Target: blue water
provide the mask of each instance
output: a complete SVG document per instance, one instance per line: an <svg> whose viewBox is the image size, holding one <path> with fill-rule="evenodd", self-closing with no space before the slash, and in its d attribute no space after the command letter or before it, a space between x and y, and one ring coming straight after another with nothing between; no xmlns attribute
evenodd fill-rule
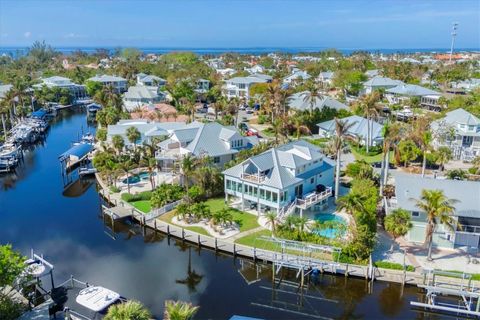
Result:
<svg viewBox="0 0 480 320"><path fill-rule="evenodd" d="M149 178L149 173L147 172L140 172L139 174L131 176L128 179L128 183L133 184L140 182L142 180L148 180ZM122 183L127 184L127 178L125 178L122 182ZM155 174L157 173L153 173L153 176L157 175Z"/></svg>
<svg viewBox="0 0 480 320"><path fill-rule="evenodd" d="M323 213L315 215L315 220L322 222L336 222L343 225L347 225L345 219L338 215L327 213ZM331 228L327 228L321 229L315 231L318 235L331 239L337 237L342 236L342 231L338 230L338 228L332 227Z"/></svg>
<svg viewBox="0 0 480 320"><path fill-rule="evenodd" d="M294 54L303 52L307 53L324 51L330 49L329 47L314 47L217 47L219 48L211 47L200 48L198 47L136 47L141 51L146 54L152 53L157 54L161 54L178 51L190 51L201 55L205 54L214 55L219 55L226 52L233 52L243 54L265 54L273 52L292 53ZM338 48L337 50L345 55L349 55L357 51L366 51L374 53L392 54L397 53L409 53L444 52L449 52L449 48ZM67 55L79 50L89 53L94 53L99 47L108 50L112 55L119 47L102 47L72 46L70 47L54 47L57 51ZM5 54L17 57L28 53L28 47L19 47L0 47L0 54ZM479 48L459 48L455 51L479 51Z"/></svg>

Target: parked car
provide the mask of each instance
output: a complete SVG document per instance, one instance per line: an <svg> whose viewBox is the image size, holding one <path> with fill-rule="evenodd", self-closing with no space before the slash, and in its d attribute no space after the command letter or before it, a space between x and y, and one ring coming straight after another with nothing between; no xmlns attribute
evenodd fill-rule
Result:
<svg viewBox="0 0 480 320"><path fill-rule="evenodd" d="M247 107L245 110L247 114L253 114L254 113L254 109L250 107Z"/></svg>

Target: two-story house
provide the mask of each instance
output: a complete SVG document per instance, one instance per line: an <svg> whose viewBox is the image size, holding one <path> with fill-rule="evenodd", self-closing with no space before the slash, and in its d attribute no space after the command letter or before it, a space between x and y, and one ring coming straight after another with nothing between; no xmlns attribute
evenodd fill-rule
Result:
<svg viewBox="0 0 480 320"><path fill-rule="evenodd" d="M350 126L347 130L347 134L362 145L366 145L367 139L369 136L370 138L371 145L381 145L383 140L382 132L383 126L379 123L371 119L370 126L370 135L369 132L369 121L365 118L355 115L352 116L340 119L343 122ZM335 120L331 120L316 124L319 128L319 136L329 138L335 135L336 124Z"/></svg>
<svg viewBox="0 0 480 320"><path fill-rule="evenodd" d="M269 150L248 159L243 162L224 171L225 193L225 200L229 201L232 197L234 203L239 203L242 209L249 208L256 208L257 212L274 211L281 218L299 208L301 214L306 210L326 202L333 195L332 187L334 183L334 162L326 157L317 146L303 140L298 140Z"/></svg>
<svg viewBox="0 0 480 320"><path fill-rule="evenodd" d="M158 103L165 100L166 94L160 91L158 86L153 86L138 85L134 86L130 86L123 96L123 100L124 108L128 111L132 111L145 105Z"/></svg>
<svg viewBox="0 0 480 320"><path fill-rule="evenodd" d="M375 76L362 84L364 88L362 92L364 94L369 94L376 90L384 90L392 88L397 86L403 84L403 82L399 80L395 80L387 77L377 76Z"/></svg>
<svg viewBox="0 0 480 320"><path fill-rule="evenodd" d="M63 89L65 88L69 90L74 103L90 102L90 98L89 98L84 85L75 84L68 78L63 77L59 76L51 76L53 77L45 78L41 79L41 83L31 86L36 89L40 89L44 86L51 88L58 88Z"/></svg>
<svg viewBox="0 0 480 320"><path fill-rule="evenodd" d="M128 81L125 79L121 77L109 75L97 75L95 76L90 78L86 81L100 82L103 86L113 86L115 89L117 93L123 93L127 91Z"/></svg>
<svg viewBox="0 0 480 320"><path fill-rule="evenodd" d="M154 75L148 75L143 73L139 73L138 75L137 73L137 83L138 85L149 86L163 87L166 85L167 81L164 79Z"/></svg>
<svg viewBox="0 0 480 320"><path fill-rule="evenodd" d="M250 94L249 90L252 85L258 83L267 83L272 81L272 77L266 75L258 74L254 74L246 77L236 77L226 80L223 89L224 94L229 98L237 97L238 98L243 98L247 100L250 98Z"/></svg>
<svg viewBox="0 0 480 320"><path fill-rule="evenodd" d="M480 119L461 108L446 113L445 117L431 123L431 128L434 133L434 146L437 148L441 146L448 146L452 151L455 158L470 162L475 157L480 155Z"/></svg>
<svg viewBox="0 0 480 320"><path fill-rule="evenodd" d="M302 83L306 80L310 79L311 77L307 72L299 69L294 69L291 74L287 76L283 79L283 85L294 86Z"/></svg>
<svg viewBox="0 0 480 320"><path fill-rule="evenodd" d="M441 95L439 92L417 85L409 84L402 84L395 87L387 89L385 92L385 96L390 103L402 103L403 101L407 101L413 97L420 98L420 106L430 110L437 111L441 111L442 107L439 102Z"/></svg>
<svg viewBox="0 0 480 320"><path fill-rule="evenodd" d="M204 157L208 156L212 161L214 165L221 168L228 162L234 159L235 155L241 150L250 148L258 143L258 138L242 136L237 129L231 126L223 126L216 122L205 123L193 122L184 127L173 130L167 139L158 144L160 150L155 154L159 164L163 169L173 168L175 163L179 161L184 156L188 154L197 157Z"/></svg>
<svg viewBox="0 0 480 320"><path fill-rule="evenodd" d="M424 242L427 223L426 213L421 211L416 205L416 200L420 199L422 190L441 190L447 198L457 200L454 205L455 209L453 216L456 222L453 230L440 223L435 227L433 238L433 246L443 248L473 248L477 251L480 246L480 183L476 181L469 181L438 179L416 175L398 174L395 177L395 197L387 202L387 215L394 209L401 208L410 212L413 226L405 237L407 241L420 244Z"/></svg>

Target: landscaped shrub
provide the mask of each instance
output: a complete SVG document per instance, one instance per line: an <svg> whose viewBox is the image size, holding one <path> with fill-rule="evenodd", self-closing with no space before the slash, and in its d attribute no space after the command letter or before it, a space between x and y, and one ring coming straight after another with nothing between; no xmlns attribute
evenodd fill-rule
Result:
<svg viewBox="0 0 480 320"><path fill-rule="evenodd" d="M183 187L179 185L173 184L174 185L166 184L160 184L152 193L151 199L151 204L153 208L159 208L165 205L179 200L184 196L185 192Z"/></svg>
<svg viewBox="0 0 480 320"><path fill-rule="evenodd" d="M370 145L368 154L366 151L366 147L365 146L361 146L351 145L352 149L359 154L365 156L374 156L380 154L382 151L382 146L371 146Z"/></svg>
<svg viewBox="0 0 480 320"><path fill-rule="evenodd" d="M399 263L397 263L386 261L378 261L373 264L378 268L388 269L399 270L403 270L403 265ZM406 265L406 270L411 272L415 271L415 267L411 265Z"/></svg>
<svg viewBox="0 0 480 320"><path fill-rule="evenodd" d="M121 196L122 200L128 202L142 201L142 200L146 201L151 199L152 195L152 192L150 191L146 191L142 192L133 194L127 193L123 193Z"/></svg>
<svg viewBox="0 0 480 320"><path fill-rule="evenodd" d="M111 186L110 189L110 190L112 193L116 193L120 192L120 188L119 188L115 186Z"/></svg>
<svg viewBox="0 0 480 320"><path fill-rule="evenodd" d="M268 117L265 115L259 115L258 118L258 124L264 124L268 121Z"/></svg>

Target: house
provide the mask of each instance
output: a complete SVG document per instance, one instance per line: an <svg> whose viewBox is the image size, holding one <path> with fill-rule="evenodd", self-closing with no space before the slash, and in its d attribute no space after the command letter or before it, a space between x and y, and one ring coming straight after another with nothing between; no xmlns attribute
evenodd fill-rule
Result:
<svg viewBox="0 0 480 320"><path fill-rule="evenodd" d="M326 72L320 72L318 78L317 76L317 81L321 84L326 87L329 87L333 85L334 72L328 71Z"/></svg>
<svg viewBox="0 0 480 320"><path fill-rule="evenodd" d="M140 85L147 86L151 86L162 87L166 85L166 80L154 75L147 75L143 73L139 73L138 75L137 73L137 84Z"/></svg>
<svg viewBox="0 0 480 320"><path fill-rule="evenodd" d="M415 199L420 199L422 190L441 190L447 198L459 201L454 204L455 210L454 217L456 225L453 231L442 224L437 225L433 237L433 246L443 248L473 248L478 250L480 242L480 183L476 181L467 181L443 179L436 179L429 177L422 177L417 175L397 174L395 177L395 198L387 202L387 215L395 208L401 208L410 212L413 226L406 236L407 241L420 244L424 242L427 223L426 214L416 207Z"/></svg>
<svg viewBox="0 0 480 320"><path fill-rule="evenodd" d="M250 74L262 73L265 72L265 68L261 65L256 64L256 65L253 66L249 68L245 68L245 72L246 71Z"/></svg>
<svg viewBox="0 0 480 320"><path fill-rule="evenodd" d="M134 144L128 140L127 133L127 129L134 126L140 133L140 137L136 144L140 145L144 143L151 143L153 138L167 139L173 130L182 128L186 126L185 122L154 122L144 119L130 119L128 120L120 120L116 125L107 125L107 142L111 142L114 135L119 135L123 138L125 146L130 147Z"/></svg>
<svg viewBox="0 0 480 320"><path fill-rule="evenodd" d="M229 201L232 197L234 203L239 203L242 209L249 208L256 208L257 212L274 211L280 219L300 208L300 215L305 210L324 204L333 194L332 190L334 183L334 162L321 153L320 148L301 139L269 150L252 157L237 165L223 171L225 187L225 200Z"/></svg>
<svg viewBox="0 0 480 320"><path fill-rule="evenodd" d="M413 97L416 97L420 99L420 106L435 111L440 111L442 107L439 102L441 95L439 92L417 85L409 84L402 84L395 87L387 89L385 92L385 96L390 103L400 103Z"/></svg>
<svg viewBox="0 0 480 320"><path fill-rule="evenodd" d="M72 97L74 103L90 102L90 98L89 98L84 85L75 84L69 79L64 77L58 76L51 76L53 77L45 78L41 79L41 83L31 86L35 89L40 89L44 86L51 88L58 88L62 89L65 88L69 90Z"/></svg>
<svg viewBox="0 0 480 320"><path fill-rule="evenodd" d="M122 93L126 91L127 91L128 80L124 79L125 78L109 75L96 75L96 76L89 78L88 81L98 82L102 84L104 86L113 86L117 92L118 93Z"/></svg>
<svg viewBox="0 0 480 320"><path fill-rule="evenodd" d="M229 79L225 81L225 85L223 87L224 94L229 98L237 97L238 98L245 98L247 101L250 97L249 89L252 85L258 83L267 83L272 81L272 77L266 75L258 74L254 74L246 77L236 77Z"/></svg>
<svg viewBox="0 0 480 320"><path fill-rule="evenodd" d="M148 119L152 121L161 122L187 122L189 117L186 115L180 115L174 106L170 105L166 103L160 103L156 104L148 104L136 109L130 113L130 119Z"/></svg>
<svg viewBox="0 0 480 320"><path fill-rule="evenodd" d="M297 69L296 69L294 70L293 70L291 74L287 76L283 79L283 84L296 86L295 85L303 83L306 80L310 79L312 77L305 71Z"/></svg>
<svg viewBox="0 0 480 320"><path fill-rule="evenodd" d="M0 84L0 100L2 100L6 95L9 90L10 92L10 89L14 86L10 84Z"/></svg>
<svg viewBox="0 0 480 320"><path fill-rule="evenodd" d="M431 128L434 133L434 139L433 143L436 148L443 146L447 146L452 150L454 158L466 161L471 161L475 157L480 155L480 119L461 108L446 113L445 117L431 123Z"/></svg>
<svg viewBox="0 0 480 320"><path fill-rule="evenodd" d="M399 80L394 80L387 77L376 76L363 83L364 88L363 93L364 94L369 94L376 90L387 89L389 89L397 86L403 84L403 82Z"/></svg>
<svg viewBox="0 0 480 320"><path fill-rule="evenodd" d="M373 69L375 70L368 70L365 72L365 76L366 75L368 79L371 79L375 77L379 76L379 70L377 69Z"/></svg>
<svg viewBox="0 0 480 320"><path fill-rule="evenodd" d="M469 79L457 82L451 83L452 88L463 89L468 92L480 87L480 79L476 78L473 78Z"/></svg>
<svg viewBox="0 0 480 320"><path fill-rule="evenodd" d="M356 140L360 143L364 145L366 144L368 129L368 119L355 115L348 117L340 119L340 120L349 124L354 124L347 130L347 134ZM383 126L377 122L372 119L370 123L371 127L370 131L371 143L373 145L381 145L383 139L382 132ZM331 120L316 124L319 128L319 135L323 137L331 137L335 135L335 128L336 124L335 120Z"/></svg>
<svg viewBox="0 0 480 320"><path fill-rule="evenodd" d="M203 94L207 93L210 87L210 81L206 79L198 79L196 85L195 92L200 93L198 94Z"/></svg>
<svg viewBox="0 0 480 320"><path fill-rule="evenodd" d="M216 122L205 123L193 122L185 126L171 131L169 137L158 145L160 149L156 155L159 165L163 168L173 168L175 163L185 155L189 154L195 157L203 157L207 156L211 158L214 165L222 168L227 162L231 161L240 150L247 149L258 143L257 137L246 137L241 135L237 129L232 126L223 126Z"/></svg>
<svg viewBox="0 0 480 320"><path fill-rule="evenodd" d="M154 86L137 85L129 87L127 92L123 96L123 100L124 106L127 111L131 111L147 104L154 104L165 100L166 94L160 91L158 87Z"/></svg>
<svg viewBox="0 0 480 320"><path fill-rule="evenodd" d="M318 109L321 110L326 107L331 109L340 110L349 110L348 106L334 99L329 96L324 96L321 98L316 96L315 100L314 109ZM307 91L296 93L288 97L288 104L290 108L302 111L311 109L310 101L306 100Z"/></svg>

